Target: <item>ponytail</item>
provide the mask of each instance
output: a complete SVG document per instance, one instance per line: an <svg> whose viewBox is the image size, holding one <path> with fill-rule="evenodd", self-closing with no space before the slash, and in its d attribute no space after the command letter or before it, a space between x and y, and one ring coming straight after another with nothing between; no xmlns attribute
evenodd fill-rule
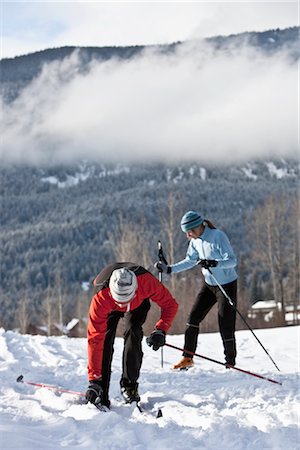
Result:
<svg viewBox="0 0 300 450"><path fill-rule="evenodd" d="M203 225L206 226L207 226L211 229L216 229L216 227L210 220L206 219L203 221Z"/></svg>

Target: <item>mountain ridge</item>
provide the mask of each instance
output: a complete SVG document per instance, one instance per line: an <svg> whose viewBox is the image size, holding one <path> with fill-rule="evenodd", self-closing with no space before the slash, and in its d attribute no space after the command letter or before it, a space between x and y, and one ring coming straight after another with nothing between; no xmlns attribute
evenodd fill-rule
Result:
<svg viewBox="0 0 300 450"><path fill-rule="evenodd" d="M289 27L291 28L269 30L260 32L247 32L225 36L218 36L185 42L177 42L170 44L126 46L107 46L103 47L89 46L68 46L46 49L10 58L4 58L0 60L0 70L2 87L1 92L5 101L10 102L16 99L20 91L40 73L44 64L56 61L60 61L69 56L75 51L80 52L81 64L81 70L84 70L94 60L103 62L115 58L122 60L128 60L140 54L147 49L152 49L162 53L167 52L167 53L176 51L179 47L192 42L201 44L204 43L211 46L217 51L237 47L244 43L250 46L259 48L263 51L270 53L278 51L284 48L288 49L293 59L299 58L300 54L299 47L297 51L297 42L299 45L299 33L300 27Z"/></svg>

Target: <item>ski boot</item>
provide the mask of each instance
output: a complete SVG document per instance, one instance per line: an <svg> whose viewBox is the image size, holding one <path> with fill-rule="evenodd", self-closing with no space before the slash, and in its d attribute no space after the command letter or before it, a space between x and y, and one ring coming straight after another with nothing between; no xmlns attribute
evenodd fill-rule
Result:
<svg viewBox="0 0 300 450"><path fill-rule="evenodd" d="M121 392L122 396L125 401L125 403L139 402L140 401L140 397L138 391L138 383L130 383L132 384L122 385L121 386Z"/></svg>
<svg viewBox="0 0 300 450"><path fill-rule="evenodd" d="M185 356L180 362L174 365L173 364L173 369L186 370L187 370L193 366L194 365L193 358Z"/></svg>

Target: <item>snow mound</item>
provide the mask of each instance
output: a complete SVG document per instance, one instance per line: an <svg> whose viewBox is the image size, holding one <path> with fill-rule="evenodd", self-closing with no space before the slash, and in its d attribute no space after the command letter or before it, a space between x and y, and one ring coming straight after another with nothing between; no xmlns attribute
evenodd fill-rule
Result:
<svg viewBox="0 0 300 450"><path fill-rule="evenodd" d="M68 449L144 450L151 449L181 450L185 448L200 449L248 449L299 449L298 415L299 389L297 367L299 360L299 327L254 330L280 368L279 373L248 330L237 332L238 359L236 366L282 382L282 386L215 364L200 358L195 358L195 366L187 372L174 372L170 367L182 357L179 351L164 347L164 365L161 369L160 352L154 352L143 343L144 359L139 382L140 386L141 402L146 411L144 415L131 405L123 405L119 396L119 380L121 375L122 339L116 338L110 394L113 408L107 413L99 412L94 406L83 402L85 397L15 382L18 376L23 373L24 380L55 386L84 394L87 386L87 339L22 335L0 329L0 439L1 449L45 450ZM223 352L219 333L199 335L198 353L223 361ZM179 347L183 347L183 336L168 336L167 341ZM155 413L160 407L164 416L157 419Z"/></svg>

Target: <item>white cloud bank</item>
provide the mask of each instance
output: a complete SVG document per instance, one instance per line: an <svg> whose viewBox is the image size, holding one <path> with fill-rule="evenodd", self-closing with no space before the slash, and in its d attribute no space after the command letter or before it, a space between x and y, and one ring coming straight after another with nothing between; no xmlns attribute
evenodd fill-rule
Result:
<svg viewBox="0 0 300 450"><path fill-rule="evenodd" d="M38 164L49 161L73 161L78 158L91 158L99 160L146 161L161 160L171 162L187 160L216 161L232 161L266 156L287 157L296 155L298 143L298 83L297 64L291 62L285 53L268 56L246 46L227 52L214 53L210 47L198 43L181 46L177 53L166 56L148 50L135 59L121 62L116 60L92 64L88 73L78 74L79 60L76 53L62 63L53 63L45 66L42 74L27 87L12 105L3 105L3 118L0 131L2 136L0 159L4 162L29 162Z"/></svg>

